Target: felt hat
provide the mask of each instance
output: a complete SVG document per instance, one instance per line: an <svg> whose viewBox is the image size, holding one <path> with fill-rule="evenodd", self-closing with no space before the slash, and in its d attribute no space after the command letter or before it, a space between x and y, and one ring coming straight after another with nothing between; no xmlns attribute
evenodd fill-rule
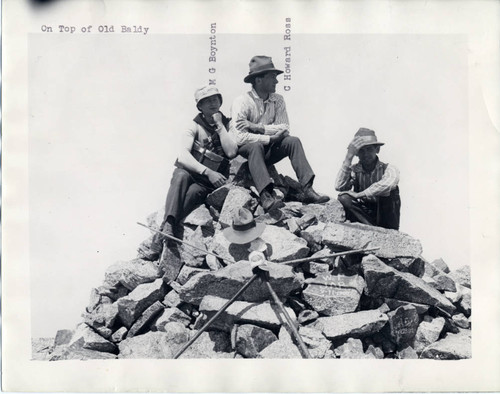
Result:
<svg viewBox="0 0 500 394"><path fill-rule="evenodd" d="M197 107L199 103L199 102L204 99L215 95L219 96L219 98L222 105L222 96L216 87L212 85L207 85L200 88L195 91L195 100Z"/></svg>
<svg viewBox="0 0 500 394"><path fill-rule="evenodd" d="M365 128L361 128L356 132L355 137L360 137L363 141L362 145L360 146L362 147L370 145L375 145L380 146L385 144L377 141L377 138L375 133L373 130Z"/></svg>
<svg viewBox="0 0 500 394"><path fill-rule="evenodd" d="M233 218L231 227L229 227L223 230L223 234L229 242L237 244L246 244L258 238L263 232L266 226L264 223L256 223L252 213L248 210L244 208L239 208Z"/></svg>
<svg viewBox="0 0 500 394"><path fill-rule="evenodd" d="M249 73L244 79L244 83L249 83L255 77L268 72L276 72L278 75L284 72L275 68L271 57L265 56L255 56L250 60L249 67Z"/></svg>

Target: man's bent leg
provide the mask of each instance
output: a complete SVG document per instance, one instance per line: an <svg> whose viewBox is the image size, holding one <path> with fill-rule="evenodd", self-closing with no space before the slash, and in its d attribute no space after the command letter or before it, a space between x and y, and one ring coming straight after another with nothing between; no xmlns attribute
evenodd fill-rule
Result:
<svg viewBox="0 0 500 394"><path fill-rule="evenodd" d="M362 205L357 202L357 200L348 194L341 194L338 196L338 200L344 208L346 215L346 219L352 222L357 222L369 225L375 225L375 221L367 211L363 209Z"/></svg>
<svg viewBox="0 0 500 394"><path fill-rule="evenodd" d="M401 203L399 193L398 191L393 191L390 196L380 198L378 206L378 215L377 219L378 225L385 228L399 230L400 218L400 209Z"/></svg>
<svg viewBox="0 0 500 394"><path fill-rule="evenodd" d="M207 187L203 185L196 183L192 183L189 187L186 194L182 210L182 218L184 218L192 212L196 208L204 202L207 196L211 190Z"/></svg>
<svg viewBox="0 0 500 394"><path fill-rule="evenodd" d="M301 142L299 138L294 136L287 136L279 142L272 145L266 157L268 164L275 164L287 156L290 158L291 164L295 172L299 182L304 187L311 186L314 179L315 175L307 159Z"/></svg>
<svg viewBox="0 0 500 394"><path fill-rule="evenodd" d="M251 175L256 187L258 192L260 193L267 187L272 184L272 180L267 169L265 159L265 149L263 144L259 143L250 143L244 145L239 148L238 152L241 156L245 157L248 161L249 168Z"/></svg>

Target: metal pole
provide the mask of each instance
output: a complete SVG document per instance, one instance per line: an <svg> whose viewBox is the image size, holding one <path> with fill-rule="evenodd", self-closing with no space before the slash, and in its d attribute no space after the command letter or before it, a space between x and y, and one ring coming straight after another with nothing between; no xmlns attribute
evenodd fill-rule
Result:
<svg viewBox="0 0 500 394"><path fill-rule="evenodd" d="M167 234L163 232L150 227L144 224L137 222L137 224L138 224L149 229L150 230L163 235L164 236L179 243L184 244L200 251L206 254L211 255L226 261L232 264L236 263L235 262L234 260L225 258L201 248L198 247L183 240L177 238L171 235Z"/></svg>
<svg viewBox="0 0 500 394"><path fill-rule="evenodd" d="M201 334L224 312L253 282L254 280L258 278L258 274L254 274L244 285L217 313L207 322L189 342L179 351L177 353L174 357L176 360L188 347L192 345Z"/></svg>
<svg viewBox="0 0 500 394"><path fill-rule="evenodd" d="M311 356L305 344L297 330L292 320L281 301L278 297L268 280L264 278L264 280L271 295L275 303L279 308L281 312L285 317L290 328L298 344L303 357L308 359L312 357Z"/></svg>
<svg viewBox="0 0 500 394"><path fill-rule="evenodd" d="M341 252L335 253L330 255L322 256L310 257L292 260L280 262L276 262L279 264L294 264L312 261L328 258L346 255L365 252L372 251L380 249L380 247L373 247L375 248L360 249Z"/></svg>

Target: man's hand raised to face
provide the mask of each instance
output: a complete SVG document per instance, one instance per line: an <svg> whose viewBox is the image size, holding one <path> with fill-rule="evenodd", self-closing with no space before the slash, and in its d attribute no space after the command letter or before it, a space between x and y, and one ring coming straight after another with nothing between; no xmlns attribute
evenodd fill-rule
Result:
<svg viewBox="0 0 500 394"><path fill-rule="evenodd" d="M355 156L358 152L361 147L362 147L363 143L363 139L360 137L355 137L351 142L348 147L348 155L353 156Z"/></svg>

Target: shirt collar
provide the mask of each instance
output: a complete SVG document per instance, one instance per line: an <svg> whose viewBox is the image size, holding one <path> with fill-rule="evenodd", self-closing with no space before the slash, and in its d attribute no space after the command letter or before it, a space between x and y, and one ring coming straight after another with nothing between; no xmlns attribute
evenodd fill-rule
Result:
<svg viewBox="0 0 500 394"><path fill-rule="evenodd" d="M259 100L263 102L271 102L276 101L276 94L274 93L270 93L268 99L264 101L257 93L254 88L249 93L255 100Z"/></svg>

